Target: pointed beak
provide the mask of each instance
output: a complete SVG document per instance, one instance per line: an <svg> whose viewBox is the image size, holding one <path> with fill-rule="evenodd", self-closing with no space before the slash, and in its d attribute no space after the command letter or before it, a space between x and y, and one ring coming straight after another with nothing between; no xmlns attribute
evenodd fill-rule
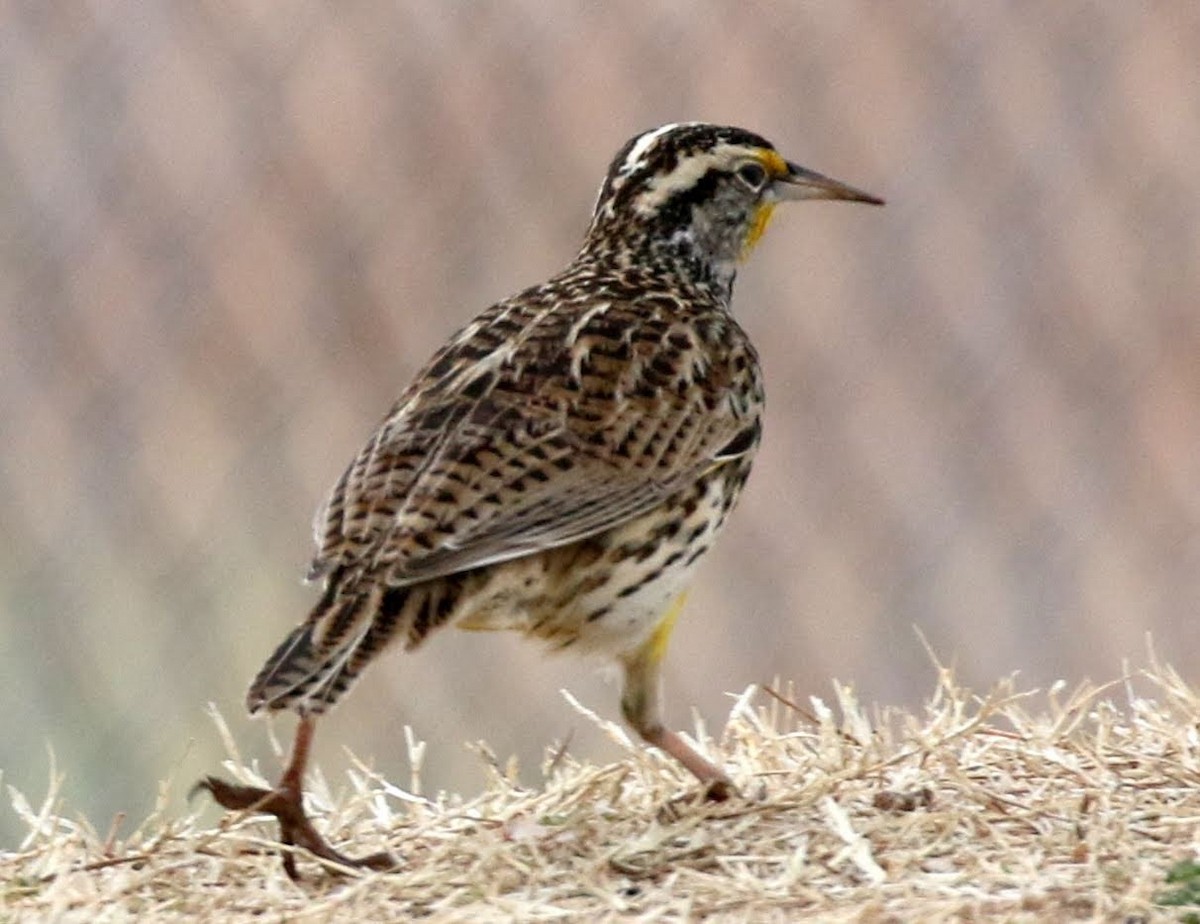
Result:
<svg viewBox="0 0 1200 924"><path fill-rule="evenodd" d="M818 199L856 201L877 205L883 205L885 200L830 178L787 161L787 174L777 177L772 185L776 198L781 201Z"/></svg>

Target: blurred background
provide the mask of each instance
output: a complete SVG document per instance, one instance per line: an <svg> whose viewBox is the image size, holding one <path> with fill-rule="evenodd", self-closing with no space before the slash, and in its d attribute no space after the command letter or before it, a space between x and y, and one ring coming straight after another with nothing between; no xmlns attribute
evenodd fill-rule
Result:
<svg viewBox="0 0 1200 924"><path fill-rule="evenodd" d="M770 393L765 443L740 509L705 566L675 640L667 678L672 723L690 727L692 707L719 729L732 692L779 675L825 697L833 677L854 683L865 700L916 706L935 678L917 632L973 686L1019 671L1025 686L1110 679L1145 659L1147 638L1192 681L1200 669L1200 4L1030 3L350 2L24 2L6 3L0 17L0 759L4 782L41 799L52 749L65 776L64 804L104 830L116 810L143 817L169 774L173 804L225 755L205 705L222 709L243 752L277 772L264 725L243 719L242 692L264 658L317 597L299 581L309 557L311 512L420 362L476 310L557 270L574 255L609 158L631 134L666 121L703 118L763 132L790 158L888 198L886 209L810 203L784 209L739 282L734 308L761 348ZM617 690L592 663L549 657L517 638L443 633L414 656L386 656L319 732L318 763L340 779L349 746L401 785L409 780L403 725L430 741L425 788L475 789L484 770L463 743L484 737L535 786L544 747L571 734L571 753L606 760L614 750L561 699L560 686L615 718ZM0 847L24 831L1 799Z"/></svg>

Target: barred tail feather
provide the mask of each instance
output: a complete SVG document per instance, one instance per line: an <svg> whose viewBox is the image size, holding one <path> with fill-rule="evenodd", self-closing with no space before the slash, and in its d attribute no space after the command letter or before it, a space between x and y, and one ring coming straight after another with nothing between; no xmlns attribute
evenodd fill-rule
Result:
<svg viewBox="0 0 1200 924"><path fill-rule="evenodd" d="M378 607L378 595L349 595L342 597L330 592L321 600L307 620L292 631L266 662L252 683L245 702L251 714L264 710L291 709L303 714L323 712L343 694L349 683L335 687L329 681L339 673L370 628Z"/></svg>
<svg viewBox="0 0 1200 924"><path fill-rule="evenodd" d="M338 597L336 592L327 593L304 623L295 628L267 661L251 685L247 698L248 711L291 709L302 714L321 714L334 705L350 688L367 664L401 633L409 650L416 647L433 629L447 621L454 609L458 588L456 581L435 583Z"/></svg>
<svg viewBox="0 0 1200 924"><path fill-rule="evenodd" d="M277 648L256 675L246 696L246 708L252 716L264 708L271 709L282 708L287 694L295 689L311 673L314 662L313 625L310 620L295 628Z"/></svg>

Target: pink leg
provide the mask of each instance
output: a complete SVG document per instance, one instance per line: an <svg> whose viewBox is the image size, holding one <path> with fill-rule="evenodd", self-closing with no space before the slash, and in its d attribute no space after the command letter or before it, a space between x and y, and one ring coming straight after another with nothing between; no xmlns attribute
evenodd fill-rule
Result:
<svg viewBox="0 0 1200 924"><path fill-rule="evenodd" d="M645 742L661 749L677 760L706 787L705 796L712 801L724 801L737 792L726 772L694 749L678 734L665 728L662 719L662 698L660 668L666 649L666 641L683 602L681 595L645 646L623 662L624 676L621 704L624 717Z"/></svg>
<svg viewBox="0 0 1200 924"><path fill-rule="evenodd" d="M280 840L285 845L302 847L318 857L343 866L381 870L392 869L395 864L390 855L384 852L357 859L350 858L331 847L312 825L302 805L302 786L316 721L312 716L302 716L297 728L289 760L277 788L272 790L229 783L215 776L209 776L199 782L194 789L206 789L220 805L230 810L252 810L274 815L280 823ZM299 879L293 851L283 851L283 864L287 875L294 881Z"/></svg>

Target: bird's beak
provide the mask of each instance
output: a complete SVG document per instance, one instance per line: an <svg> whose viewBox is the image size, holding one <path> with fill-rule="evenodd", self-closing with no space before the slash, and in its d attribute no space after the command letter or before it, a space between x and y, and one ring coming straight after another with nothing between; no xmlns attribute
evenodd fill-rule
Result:
<svg viewBox="0 0 1200 924"><path fill-rule="evenodd" d="M771 187L778 201L818 199L857 201L877 205L884 205L884 200L831 178L789 162L786 162L787 173L776 178Z"/></svg>

